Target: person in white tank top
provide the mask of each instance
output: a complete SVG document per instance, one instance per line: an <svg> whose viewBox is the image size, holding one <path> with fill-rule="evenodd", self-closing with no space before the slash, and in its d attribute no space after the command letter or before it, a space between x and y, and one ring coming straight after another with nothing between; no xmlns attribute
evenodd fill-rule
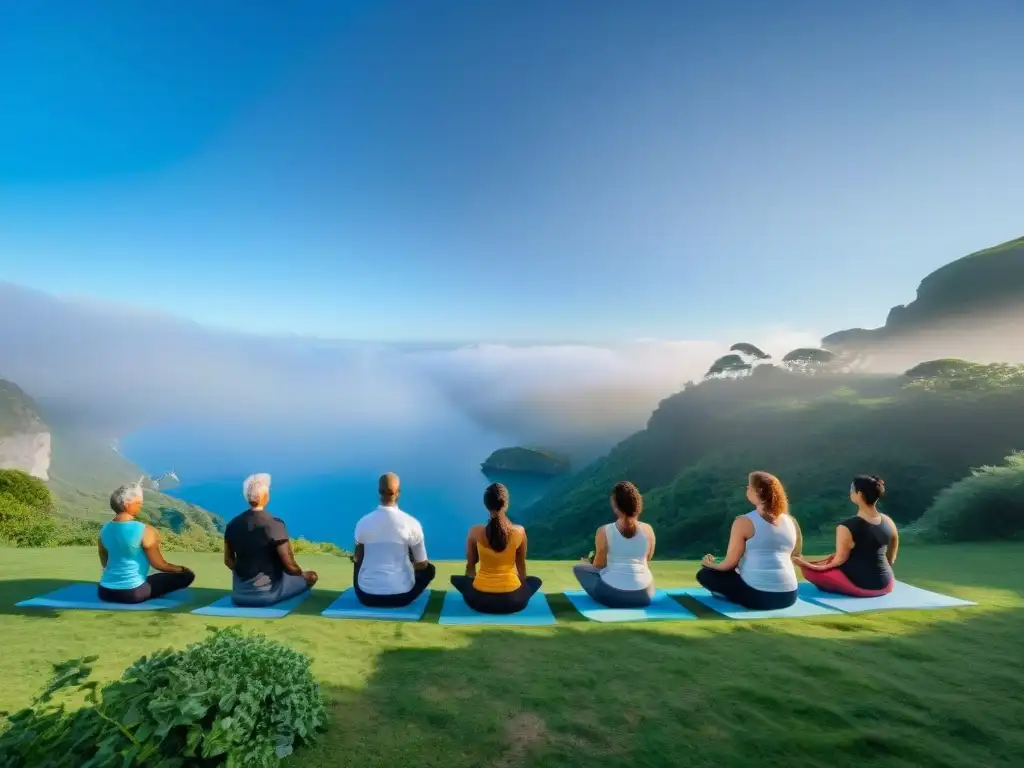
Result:
<svg viewBox="0 0 1024 768"><path fill-rule="evenodd" d="M705 555L697 581L711 592L752 610L778 610L796 603L798 583L793 558L802 552L802 535L796 520L789 514L788 503L784 488L778 478L764 472L754 472L749 477L746 492L748 501L755 506L755 510L736 519L732 527L726 557L719 563L712 554Z"/></svg>
<svg viewBox="0 0 1024 768"><path fill-rule="evenodd" d="M611 505L617 521L599 527L595 537L595 551L592 561L586 558L574 567L574 574L585 592L595 601L612 608L631 608L648 606L655 592L653 576L649 568L649 562L654 553L655 539L653 527L637 520L642 509L642 496L632 483L622 481L612 490Z"/></svg>

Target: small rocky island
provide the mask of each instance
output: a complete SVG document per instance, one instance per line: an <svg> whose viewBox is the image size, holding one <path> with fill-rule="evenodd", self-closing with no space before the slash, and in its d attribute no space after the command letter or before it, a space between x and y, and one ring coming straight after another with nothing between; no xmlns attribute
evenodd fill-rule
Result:
<svg viewBox="0 0 1024 768"><path fill-rule="evenodd" d="M481 466L482 471L486 474L493 473L515 473L527 475L538 475L551 477L563 474L569 471L571 467L570 462L567 458L549 451L535 448L521 447L510 447L499 449L493 452Z"/></svg>

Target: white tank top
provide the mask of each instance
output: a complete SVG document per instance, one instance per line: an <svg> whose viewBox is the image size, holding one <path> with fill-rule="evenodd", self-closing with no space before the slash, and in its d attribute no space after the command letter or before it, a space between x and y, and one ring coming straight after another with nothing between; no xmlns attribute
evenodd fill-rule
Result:
<svg viewBox="0 0 1024 768"><path fill-rule="evenodd" d="M747 585L754 589L765 592L789 592L797 589L797 577L791 558L797 539L796 528L792 518L787 514L781 515L774 526L769 523L755 510L746 515L754 526L754 535L746 541L745 551L736 570Z"/></svg>
<svg viewBox="0 0 1024 768"><path fill-rule="evenodd" d="M645 527L638 525L638 529L632 538L626 538L619 532L616 523L605 525L605 530L608 547L607 564L600 574L602 581L612 588L624 591L644 590L654 581L647 562L647 553L649 549L649 541Z"/></svg>

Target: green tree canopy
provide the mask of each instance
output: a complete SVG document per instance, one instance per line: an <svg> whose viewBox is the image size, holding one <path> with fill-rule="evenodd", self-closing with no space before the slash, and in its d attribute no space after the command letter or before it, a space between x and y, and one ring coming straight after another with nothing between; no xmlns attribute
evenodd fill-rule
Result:
<svg viewBox="0 0 1024 768"><path fill-rule="evenodd" d="M719 358L712 364L705 375L705 377L719 376L729 374L736 374L748 371L752 368L739 354L730 354Z"/></svg>
<svg viewBox="0 0 1024 768"><path fill-rule="evenodd" d="M764 360L769 359L772 357L756 346L749 343L742 342L734 344L730 348L730 352L736 352L758 360Z"/></svg>

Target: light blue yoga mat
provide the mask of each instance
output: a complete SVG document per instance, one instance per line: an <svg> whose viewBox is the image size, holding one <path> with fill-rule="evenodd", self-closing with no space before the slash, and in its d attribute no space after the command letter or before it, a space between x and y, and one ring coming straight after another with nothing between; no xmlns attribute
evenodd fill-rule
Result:
<svg viewBox="0 0 1024 768"><path fill-rule="evenodd" d="M664 591L656 591L650 605L643 608L621 609L610 608L595 601L582 590L572 590L563 593L582 615L588 619L599 622L623 622L657 620L687 620L696 619L695 615L675 601Z"/></svg>
<svg viewBox="0 0 1024 768"><path fill-rule="evenodd" d="M952 607L972 606L976 603L918 588L902 582L896 582L892 591L888 595L868 598L839 595L825 592L808 583L800 583L799 588L800 598L846 613L855 613L882 610L930 609Z"/></svg>
<svg viewBox="0 0 1024 768"><path fill-rule="evenodd" d="M311 592L307 591L297 596L269 607L242 607L234 605L230 595L224 596L210 605L190 611L192 614L210 616L241 618L275 619L284 617L309 597Z"/></svg>
<svg viewBox="0 0 1024 768"><path fill-rule="evenodd" d="M735 619L803 618L837 613L831 608L798 598L794 605L784 609L768 611L760 611L750 610L736 604L714 596L707 590L699 587L682 589L666 590L671 595L684 595L692 597L705 606L724 616Z"/></svg>
<svg viewBox="0 0 1024 768"><path fill-rule="evenodd" d="M422 618L430 598L430 591L426 590L414 601L407 606L398 608L390 608L368 607L359 602L354 590L350 588L343 592L321 615L328 618L406 621L417 621Z"/></svg>
<svg viewBox="0 0 1024 768"><path fill-rule="evenodd" d="M454 589L446 593L439 621L443 625L491 625L524 626L551 625L555 624L555 619L544 594L540 592L534 594L524 610L518 613L505 615L485 614L475 612L467 606L461 594Z"/></svg>
<svg viewBox="0 0 1024 768"><path fill-rule="evenodd" d="M180 590L161 597L137 604L125 604L105 602L98 598L97 585L93 583L80 583L66 586L44 595L19 602L15 607L36 607L58 609L114 611L152 611L176 607L185 604L190 596L187 590Z"/></svg>

